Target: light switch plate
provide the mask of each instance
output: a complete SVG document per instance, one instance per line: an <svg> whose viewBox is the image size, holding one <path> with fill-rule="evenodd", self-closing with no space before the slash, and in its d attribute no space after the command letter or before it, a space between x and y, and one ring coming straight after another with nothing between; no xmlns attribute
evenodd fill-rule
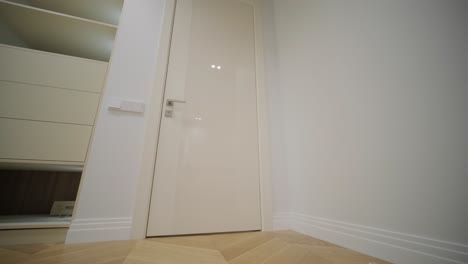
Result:
<svg viewBox="0 0 468 264"><path fill-rule="evenodd" d="M120 106L120 110L125 111L139 113L143 113L144 111L144 104L139 102L123 101L122 101Z"/></svg>
<svg viewBox="0 0 468 264"><path fill-rule="evenodd" d="M132 101L124 100L116 98L114 98L109 102L108 107L110 110L114 110L127 112L140 113L144 113L145 109L145 104L141 102Z"/></svg>

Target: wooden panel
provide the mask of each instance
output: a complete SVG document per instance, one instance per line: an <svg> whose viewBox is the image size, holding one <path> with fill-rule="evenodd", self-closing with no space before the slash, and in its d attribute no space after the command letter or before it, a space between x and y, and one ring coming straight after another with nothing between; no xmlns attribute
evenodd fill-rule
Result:
<svg viewBox="0 0 468 264"><path fill-rule="evenodd" d="M14 214L18 214L19 209L22 204L22 197L25 197L27 193L26 192L29 178L21 176L16 178L7 176L0 170L0 215Z"/></svg>
<svg viewBox="0 0 468 264"><path fill-rule="evenodd" d="M33 85L0 81L0 117L47 121L68 123L89 125L93 125L99 101L100 94L79 91L69 90Z"/></svg>
<svg viewBox="0 0 468 264"><path fill-rule="evenodd" d="M0 80L41 85L55 87L100 93L104 83L107 67L107 63L44 52L4 45L0 45Z"/></svg>
<svg viewBox="0 0 468 264"><path fill-rule="evenodd" d="M85 158L92 128L92 126L75 125L55 123L10 119L0 118L0 158L9 159L51 160L56 161L72 161L83 162Z"/></svg>
<svg viewBox="0 0 468 264"><path fill-rule="evenodd" d="M76 198L81 176L81 172L32 171L6 170L0 170L0 215L42 214L49 214L51 208L54 201L74 201Z"/></svg>

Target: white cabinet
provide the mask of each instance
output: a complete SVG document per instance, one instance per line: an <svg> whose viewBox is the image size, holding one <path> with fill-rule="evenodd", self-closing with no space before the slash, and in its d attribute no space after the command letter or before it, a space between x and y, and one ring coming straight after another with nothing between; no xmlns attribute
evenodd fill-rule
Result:
<svg viewBox="0 0 468 264"><path fill-rule="evenodd" d="M94 122L96 113L98 107L100 96L98 93L93 93L43 86L19 83L4 81L0 81L0 117L9 118L66 123L92 126Z"/></svg>
<svg viewBox="0 0 468 264"><path fill-rule="evenodd" d="M0 108L0 161L28 162L32 161L36 162L41 161L45 163L63 162L73 164L82 164L85 159L106 73L107 63L51 53L21 48L0 45Z"/></svg>
<svg viewBox="0 0 468 264"><path fill-rule="evenodd" d="M104 84L107 67L107 63L99 61L92 60L29 49L15 47L4 45L0 45L0 80L23 83L46 86L68 89L100 93Z"/></svg>
<svg viewBox="0 0 468 264"><path fill-rule="evenodd" d="M33 164L59 164L82 165L85 160L107 72L107 68L122 6L124 0L107 0L93 1L89 0L41 1L0 0L0 163Z"/></svg>
<svg viewBox="0 0 468 264"><path fill-rule="evenodd" d="M80 163L84 162L91 133L93 126L87 126L68 124L37 121L12 119L0 118L0 155L3 159L26 160L40 160L46 162L60 161L63 162Z"/></svg>

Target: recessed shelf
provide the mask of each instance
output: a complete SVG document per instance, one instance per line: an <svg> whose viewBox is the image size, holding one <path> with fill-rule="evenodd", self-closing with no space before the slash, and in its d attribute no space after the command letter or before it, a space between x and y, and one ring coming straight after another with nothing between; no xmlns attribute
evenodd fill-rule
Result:
<svg viewBox="0 0 468 264"><path fill-rule="evenodd" d="M63 217L44 215L0 215L0 230L13 229L21 229L44 228L64 228L69 227L71 220L71 216Z"/></svg>
<svg viewBox="0 0 468 264"><path fill-rule="evenodd" d="M124 0L9 0L9 1L34 7L57 12L83 18L97 21L113 25L118 25L119 20Z"/></svg>
<svg viewBox="0 0 468 264"><path fill-rule="evenodd" d="M17 42L25 43L22 46L33 49L62 54L85 58L102 61L107 61L109 60L117 27L113 25L47 10L3 0L0 0L0 19L1 29L16 36L15 40L11 37L4 37L0 38L0 42L4 44L18 46ZM1 36L9 35L2 32Z"/></svg>
<svg viewBox="0 0 468 264"><path fill-rule="evenodd" d="M50 171L73 172L83 172L83 163L61 162L38 161L28 160L16 160L0 159L0 170L25 170L46 171Z"/></svg>

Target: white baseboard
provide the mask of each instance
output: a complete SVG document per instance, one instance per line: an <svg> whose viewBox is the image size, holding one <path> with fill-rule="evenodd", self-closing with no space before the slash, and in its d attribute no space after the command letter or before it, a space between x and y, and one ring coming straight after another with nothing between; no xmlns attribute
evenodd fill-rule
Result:
<svg viewBox="0 0 468 264"><path fill-rule="evenodd" d="M126 240L131 239L132 218L106 218L104 219L79 219L73 220L68 230L67 237L65 242L66 244L75 243L94 242L103 241Z"/></svg>
<svg viewBox="0 0 468 264"><path fill-rule="evenodd" d="M394 263L409 264L459 264L468 263L468 245L454 243L427 238L370 227L358 225L296 213L277 213L274 217L274 230L289 229L315 237L360 252Z"/></svg>

